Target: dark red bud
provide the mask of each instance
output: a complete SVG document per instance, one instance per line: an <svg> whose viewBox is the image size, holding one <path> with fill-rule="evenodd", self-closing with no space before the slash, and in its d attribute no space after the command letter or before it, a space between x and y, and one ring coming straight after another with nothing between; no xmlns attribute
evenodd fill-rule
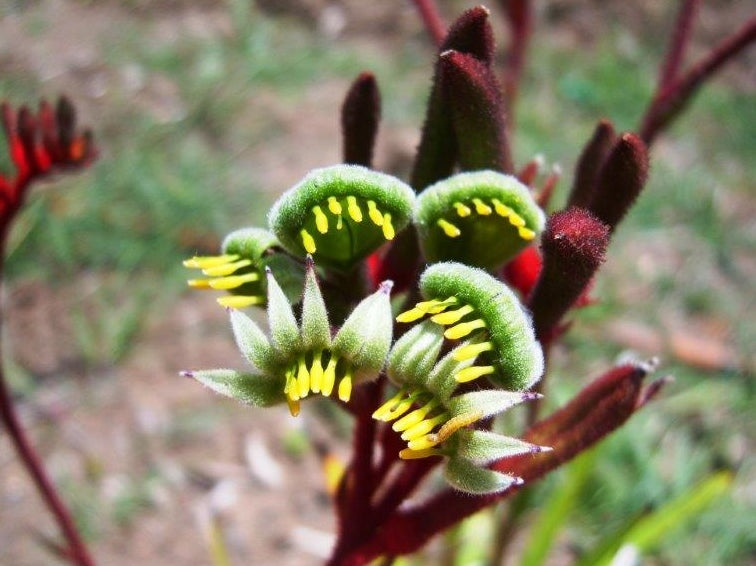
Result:
<svg viewBox="0 0 756 566"><path fill-rule="evenodd" d="M452 50L467 54L490 66L493 60L495 50L493 33L489 19L490 11L482 6L478 6L464 12L450 27L446 37L440 48L440 52Z"/></svg>
<svg viewBox="0 0 756 566"><path fill-rule="evenodd" d="M371 167L374 149L381 113L381 103L379 90L374 75L368 72L364 72L353 82L347 94L342 107L341 120L343 139L343 152L344 162Z"/></svg>
<svg viewBox="0 0 756 566"><path fill-rule="evenodd" d="M611 123L607 120L601 120L596 127L592 137L585 145L577 162L573 186L568 201L567 207L574 206L584 208L588 207L595 192L599 173L616 142L617 136Z"/></svg>

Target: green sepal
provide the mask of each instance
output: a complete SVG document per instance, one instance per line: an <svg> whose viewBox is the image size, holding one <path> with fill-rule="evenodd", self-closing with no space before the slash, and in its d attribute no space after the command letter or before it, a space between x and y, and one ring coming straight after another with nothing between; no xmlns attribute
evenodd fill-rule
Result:
<svg viewBox="0 0 756 566"><path fill-rule="evenodd" d="M330 327L326 305L323 299L317 279L312 258L308 254L302 308L302 321L301 330L302 342L305 349L315 351L324 350L330 347Z"/></svg>
<svg viewBox="0 0 756 566"><path fill-rule="evenodd" d="M336 357L346 359L354 370L353 378L356 382L376 377L384 365L391 345L393 330L393 318L390 302L390 293L393 283L385 280L376 292L361 301L350 314L333 340L332 351Z"/></svg>
<svg viewBox="0 0 756 566"><path fill-rule="evenodd" d="M500 459L525 454L542 452L548 449L524 441L519 439L481 430L461 429L454 434L452 438L456 443L456 449L452 449L456 456L469 460L478 465L484 465Z"/></svg>
<svg viewBox="0 0 756 566"><path fill-rule="evenodd" d="M424 385L433 368L444 341L442 328L429 321L416 325L402 336L394 345L390 352L387 364L387 375L396 385Z"/></svg>
<svg viewBox="0 0 756 566"><path fill-rule="evenodd" d="M533 398L535 394L529 393L514 392L499 390L481 390L455 396L450 399L448 405L448 409L453 417L461 415L476 414L482 419L498 414L522 402Z"/></svg>
<svg viewBox="0 0 756 566"><path fill-rule="evenodd" d="M259 260L267 250L280 244L277 239L270 231L265 229L256 227L247 227L230 232L224 239L221 245L221 251L225 254L235 254L247 259Z"/></svg>
<svg viewBox="0 0 756 566"><path fill-rule="evenodd" d="M271 271L267 268L268 298L268 305L267 312L271 336L274 344L282 353L292 354L299 344L300 334L296 319L291 306Z"/></svg>
<svg viewBox="0 0 756 566"><path fill-rule="evenodd" d="M478 366L490 362L495 368L495 373L487 377L495 384L508 390L524 390L529 388L541 377L544 367L543 353L540 344L536 339L531 320L515 294L503 283L481 269L473 268L456 262L446 262L433 265L426 269L420 278L420 289L425 298L442 300L456 296L459 305L471 305L475 310L475 315L485 321L488 338L494 345L493 351L482 354Z"/></svg>
<svg viewBox="0 0 756 566"><path fill-rule="evenodd" d="M273 373L278 369L277 356L266 335L253 320L241 311L230 309L229 314L236 343L243 356L256 368L266 373Z"/></svg>
<svg viewBox="0 0 756 566"><path fill-rule="evenodd" d="M411 218L415 195L411 188L395 177L355 165L337 165L311 171L301 182L283 194L271 209L268 218L270 227L285 248L295 255L302 257L307 253L302 237L302 229L314 238L316 250L313 254L318 264L341 270L348 270L383 244L386 240L382 229L369 219L366 201L373 201L380 212L390 214L393 231L397 234L407 226ZM363 217L361 222L354 221L347 212L347 207L343 199L351 196L356 198ZM317 205L327 219L328 229L326 233L320 233L313 210ZM344 213L336 215L331 212L328 205L329 196L340 201ZM336 229L339 215L342 223L341 229Z"/></svg>
<svg viewBox="0 0 756 566"><path fill-rule="evenodd" d="M289 255L279 248L264 255L261 259L262 273L267 268L276 274L276 280L290 304L297 304L301 299L305 276L305 270L300 260ZM264 283L266 290L267 297L267 283ZM264 277L260 280L267 281Z"/></svg>
<svg viewBox="0 0 756 566"><path fill-rule="evenodd" d="M493 171L477 171L457 174L431 186L418 196L415 204L414 221L419 231L421 245L428 262L456 261L494 271L531 243L543 229L545 222L545 215L535 201L528 188L514 177ZM533 232L527 240L520 235L517 227L495 210L494 199L511 210L525 222L525 228ZM452 224L459 229L460 233L457 237L449 237L438 223L441 219ZM477 214L473 198L479 199L492 210L488 215ZM472 212L462 218L455 207L455 203L462 203Z"/></svg>
<svg viewBox="0 0 756 566"><path fill-rule="evenodd" d="M284 401L283 388L280 382L264 375L245 373L229 369L215 369L183 372L183 375L195 379L200 383L218 393L250 405L261 407L267 407Z"/></svg>
<svg viewBox="0 0 756 566"><path fill-rule="evenodd" d="M487 494L501 492L512 486L523 484L521 479L483 468L477 467L473 462L460 458L450 458L445 466L444 473L446 480L457 490L472 494Z"/></svg>

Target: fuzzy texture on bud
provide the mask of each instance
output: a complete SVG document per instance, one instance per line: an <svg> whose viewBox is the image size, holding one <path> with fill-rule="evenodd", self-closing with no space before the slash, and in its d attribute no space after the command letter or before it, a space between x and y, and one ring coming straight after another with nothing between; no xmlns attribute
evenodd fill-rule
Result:
<svg viewBox="0 0 756 566"><path fill-rule="evenodd" d="M607 120L601 120L594 131L593 135L584 147L578 160L575 171L574 183L568 200L567 207L573 207L587 208L593 198L596 188L598 177L607 157L615 145L617 137L612 123Z"/></svg>
<svg viewBox="0 0 756 566"><path fill-rule="evenodd" d="M377 83L374 74L367 72L362 72L350 87L343 104L341 112L341 122L343 142L343 157L345 163L371 167L373 154L381 113L381 101Z"/></svg>

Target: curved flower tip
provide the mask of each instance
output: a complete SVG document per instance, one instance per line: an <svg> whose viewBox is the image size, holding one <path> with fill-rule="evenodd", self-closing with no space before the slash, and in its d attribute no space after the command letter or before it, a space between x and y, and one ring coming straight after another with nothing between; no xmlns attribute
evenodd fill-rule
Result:
<svg viewBox="0 0 756 566"><path fill-rule="evenodd" d="M270 211L269 222L271 229L290 252L296 255L312 254L320 264L346 271L369 255L387 240L393 240L396 234L409 223L415 194L410 187L394 177L356 165L338 165L312 171L297 185L282 195Z"/></svg>
<svg viewBox="0 0 756 566"><path fill-rule="evenodd" d="M415 221L419 230L421 242L426 258L431 262L453 260L488 269L495 269L531 243L543 229L545 219L542 211L533 198L528 188L514 177L491 171L478 171L459 174L439 182L427 189L418 197L415 208Z"/></svg>

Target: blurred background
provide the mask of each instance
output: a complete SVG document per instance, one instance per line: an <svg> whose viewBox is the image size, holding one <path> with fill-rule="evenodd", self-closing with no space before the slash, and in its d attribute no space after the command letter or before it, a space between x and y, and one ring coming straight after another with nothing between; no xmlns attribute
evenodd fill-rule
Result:
<svg viewBox="0 0 756 566"><path fill-rule="evenodd" d="M322 467L322 453L348 458L349 430L340 419L315 408L292 420L284 407L262 412L238 406L177 375L182 368L243 367L224 314L212 294L187 290L182 258L216 251L224 234L242 225L261 224L272 201L313 167L340 161L339 107L350 82L364 69L376 74L384 104L375 167L406 178L419 137L435 51L411 3L405 0L0 0L0 99L19 105L67 94L94 133L102 155L89 171L37 186L11 237L4 293L3 343L8 375L25 422L101 564L221 564L292 565L315 563L328 552L334 525ZM637 517L690 490L717 469L736 472L731 492L673 530L651 548L647 564L756 564L756 424L754 417L756 234L754 188L756 173L756 53L752 48L706 86L687 112L653 147L651 181L614 239L594 292L598 303L575 313L573 330L553 354L548 405L555 408L618 358L661 356L660 373L676 377L664 394L600 447L586 471L546 564L572 564L578 554ZM619 130L634 129L651 93L677 2L541 1L516 116L515 157L520 166L537 154L565 171L552 207L564 203L576 157L599 117L611 118ZM0 564L39 565L56 562L46 544L58 534L4 434L0 432ZM694 59L753 14L748 1L705 1L694 33ZM470 519L446 541L457 549L456 564L484 564L496 511ZM546 503L572 476L564 469L541 484L534 496ZM438 1L447 21L474 2ZM507 28L494 5L492 19L502 57ZM437 564L433 548L406 564ZM0 167L9 171L5 148L0 147ZM525 520L536 525L541 518L536 511Z"/></svg>

